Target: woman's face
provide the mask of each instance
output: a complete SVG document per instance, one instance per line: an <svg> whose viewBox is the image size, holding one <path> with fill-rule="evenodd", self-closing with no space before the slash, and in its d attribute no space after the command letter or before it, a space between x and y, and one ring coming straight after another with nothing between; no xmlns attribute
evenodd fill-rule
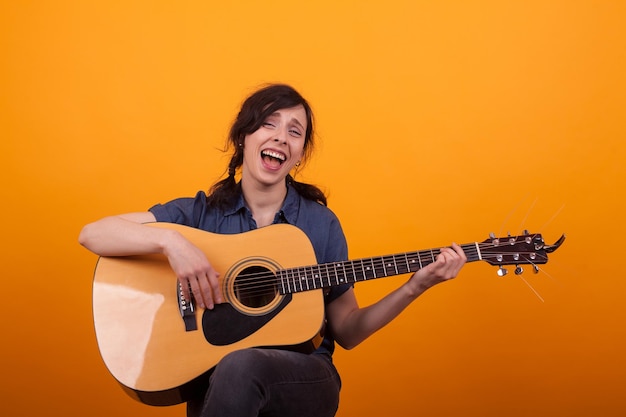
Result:
<svg viewBox="0 0 626 417"><path fill-rule="evenodd" d="M285 178L296 164L300 162L303 156L307 123L306 111L302 105L290 108L281 109L268 116L259 129L245 137L244 144L244 155L242 169L242 181L257 181L260 185L269 186L284 183Z"/></svg>

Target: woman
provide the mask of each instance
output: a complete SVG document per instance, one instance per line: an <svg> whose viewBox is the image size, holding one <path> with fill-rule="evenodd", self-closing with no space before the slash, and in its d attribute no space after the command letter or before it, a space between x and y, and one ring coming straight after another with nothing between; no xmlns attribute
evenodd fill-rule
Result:
<svg viewBox="0 0 626 417"><path fill-rule="evenodd" d="M100 256L119 256L158 253L166 256L182 287L186 297L193 296L200 307L212 309L224 299L218 281L218 275L203 252L175 230L149 227L142 224L157 221L183 224L215 233L240 233L277 223L290 223L302 229L311 241L318 264L347 260L347 244L338 219L326 206L326 197L317 187L295 181L291 174L308 158L314 148L313 117L309 103L296 91L288 85L270 85L256 92L245 100L229 134L229 144L233 151L227 178L214 185L208 195L201 191L192 198L183 198L150 208L147 212L132 213L104 218L84 227L79 238L80 243ZM413 274L407 282L375 304L365 308L359 308L352 286L336 286L324 295L327 330L321 346L311 355L276 349L246 349L228 354L215 368L205 394L187 404L188 416L333 416L337 411L341 381L331 361L335 342L350 350L392 320L424 291L436 284L455 277L467 259L461 248L454 243L450 248L443 248L436 261Z"/></svg>

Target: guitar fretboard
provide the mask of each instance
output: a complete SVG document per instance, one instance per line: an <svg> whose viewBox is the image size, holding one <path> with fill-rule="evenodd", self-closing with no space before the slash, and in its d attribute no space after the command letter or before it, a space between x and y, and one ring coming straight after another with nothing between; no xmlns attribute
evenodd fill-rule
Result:
<svg viewBox="0 0 626 417"><path fill-rule="evenodd" d="M412 273L434 262L440 253L440 249L431 249L422 251L408 252L397 254L307 266L281 270L276 273L279 283L279 293L284 294L295 293L329 287L404 274ZM477 243L461 244L469 262L477 261L481 259L480 249Z"/></svg>

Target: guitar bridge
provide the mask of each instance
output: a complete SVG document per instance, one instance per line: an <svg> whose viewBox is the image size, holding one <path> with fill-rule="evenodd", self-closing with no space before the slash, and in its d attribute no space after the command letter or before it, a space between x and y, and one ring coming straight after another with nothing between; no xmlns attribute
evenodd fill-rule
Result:
<svg viewBox="0 0 626 417"><path fill-rule="evenodd" d="M177 280L177 295L179 310L185 326L185 331L193 331L197 330L197 323L195 311L195 303L192 295L191 299L187 300L184 295L182 289L182 285Z"/></svg>

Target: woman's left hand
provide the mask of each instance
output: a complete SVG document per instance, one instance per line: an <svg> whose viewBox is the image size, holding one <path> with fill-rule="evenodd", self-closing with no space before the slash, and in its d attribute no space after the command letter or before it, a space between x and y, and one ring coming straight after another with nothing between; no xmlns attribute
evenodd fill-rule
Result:
<svg viewBox="0 0 626 417"><path fill-rule="evenodd" d="M412 287L416 294L420 294L427 289L439 283L455 278L467 260L467 258L461 247L454 242L450 247L441 248L440 253L436 258L434 262L417 271L406 284Z"/></svg>

